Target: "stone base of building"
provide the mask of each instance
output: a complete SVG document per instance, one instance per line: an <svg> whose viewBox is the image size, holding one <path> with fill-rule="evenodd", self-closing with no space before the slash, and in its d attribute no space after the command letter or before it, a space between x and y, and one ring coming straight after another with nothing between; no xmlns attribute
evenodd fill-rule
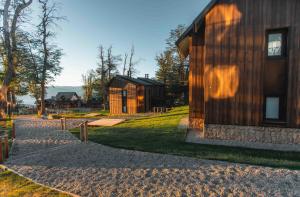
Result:
<svg viewBox="0 0 300 197"><path fill-rule="evenodd" d="M205 125L203 129L189 129L186 140L188 142L194 143L209 144L231 146L244 147L251 148L266 149L286 151L300 151L300 129L283 128L271 127L260 127L246 126L224 125Z"/></svg>

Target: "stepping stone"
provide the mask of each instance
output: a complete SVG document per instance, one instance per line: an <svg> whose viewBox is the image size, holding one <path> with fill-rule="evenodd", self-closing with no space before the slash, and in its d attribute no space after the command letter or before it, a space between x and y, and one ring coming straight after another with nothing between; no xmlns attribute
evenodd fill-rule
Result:
<svg viewBox="0 0 300 197"><path fill-rule="evenodd" d="M113 126L121 123L125 121L125 119L102 119L98 120L88 123L88 126Z"/></svg>

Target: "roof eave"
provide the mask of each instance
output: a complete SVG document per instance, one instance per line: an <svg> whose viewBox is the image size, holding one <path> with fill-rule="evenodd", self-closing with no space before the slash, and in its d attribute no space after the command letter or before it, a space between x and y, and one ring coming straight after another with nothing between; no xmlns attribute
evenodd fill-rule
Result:
<svg viewBox="0 0 300 197"><path fill-rule="evenodd" d="M204 23L204 18L205 16L213 7L219 0L213 0L209 2L209 3L196 18L193 22L180 37L176 42L177 47L179 47L180 52L181 50L182 55L187 56L188 49L186 49L186 42L188 42L187 38L191 35L194 30L195 29L199 30L196 28L199 27Z"/></svg>

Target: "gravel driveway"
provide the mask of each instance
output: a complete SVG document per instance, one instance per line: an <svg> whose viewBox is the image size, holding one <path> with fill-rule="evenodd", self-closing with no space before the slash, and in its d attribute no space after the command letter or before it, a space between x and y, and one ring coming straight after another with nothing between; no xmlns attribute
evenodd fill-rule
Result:
<svg viewBox="0 0 300 197"><path fill-rule="evenodd" d="M93 143L84 144L79 141L68 132L59 131L59 121L27 120L17 120L17 138L12 151L12 155L6 165L18 172L40 183L83 196L209 196L226 196L230 195L237 196L300 196L300 171L292 171L284 169L276 169L214 161L200 160L191 158L117 149ZM78 121L69 124L77 125Z"/></svg>

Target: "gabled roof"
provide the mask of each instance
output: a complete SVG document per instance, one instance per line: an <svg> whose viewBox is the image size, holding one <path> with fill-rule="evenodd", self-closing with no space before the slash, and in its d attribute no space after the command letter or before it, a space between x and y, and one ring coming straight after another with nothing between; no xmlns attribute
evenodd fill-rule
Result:
<svg viewBox="0 0 300 197"><path fill-rule="evenodd" d="M56 100L60 100L62 97L66 100L72 100L70 99L74 96L79 97L76 92L58 92L56 96Z"/></svg>
<svg viewBox="0 0 300 197"><path fill-rule="evenodd" d="M220 0L211 0L209 3L202 11L194 20L192 23L180 37L176 42L176 44L179 48L182 53L186 56L187 51L186 46L188 45L188 41L187 38L192 32L195 28L195 27L199 27L202 24L204 24L204 20L206 15L219 1ZM182 47L182 51L181 49Z"/></svg>
<svg viewBox="0 0 300 197"><path fill-rule="evenodd" d="M164 83L163 83L159 81L147 78L138 78L138 79L146 82L156 86L164 86Z"/></svg>
<svg viewBox="0 0 300 197"><path fill-rule="evenodd" d="M116 75L115 79L116 78L119 78L130 82L138 85L150 86L151 84L139 79L133 78L126 76L120 75Z"/></svg>
<svg viewBox="0 0 300 197"><path fill-rule="evenodd" d="M137 85L152 86L164 86L164 84L156 80L151 79L147 78L143 78L141 77L137 78L133 78L126 76L121 75L117 75L110 81L108 86L110 86L111 82L115 79L119 79L127 81Z"/></svg>

